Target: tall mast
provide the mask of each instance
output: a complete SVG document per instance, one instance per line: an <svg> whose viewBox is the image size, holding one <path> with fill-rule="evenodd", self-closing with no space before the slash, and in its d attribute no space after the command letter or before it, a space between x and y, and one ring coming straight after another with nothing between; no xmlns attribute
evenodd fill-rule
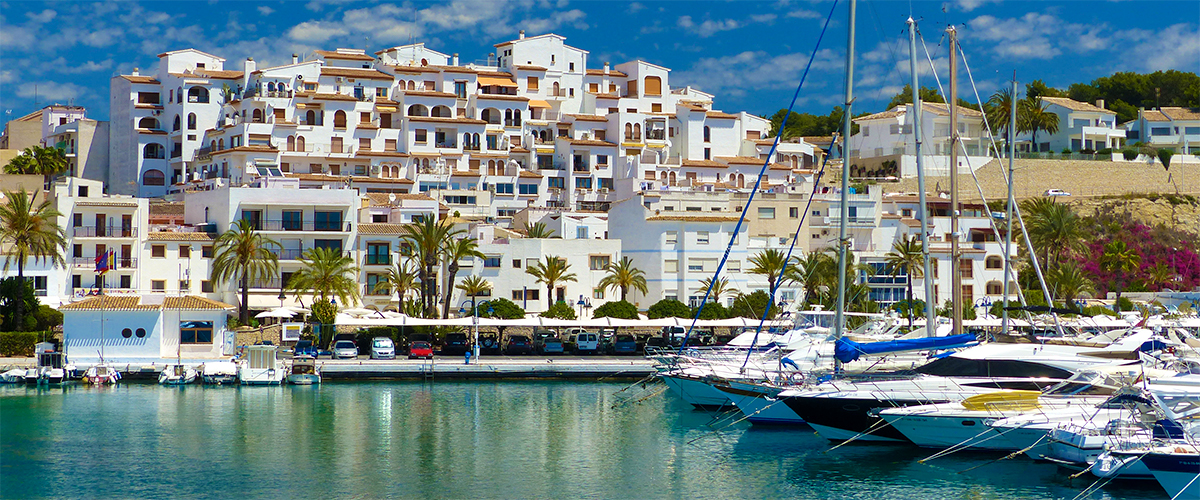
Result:
<svg viewBox="0 0 1200 500"><path fill-rule="evenodd" d="M952 26L947 28L950 54L949 63L949 96L947 104L950 118L949 169L951 197L951 242L952 290L952 334L962 334L962 274L960 265L961 259L959 241L961 237L959 226L959 206L957 180L958 172L958 145L959 141L957 107L957 48L956 29Z"/></svg>
<svg viewBox="0 0 1200 500"><path fill-rule="evenodd" d="M842 146L841 197L839 220L838 255L838 300L836 304L836 310L834 332L835 338L840 338L843 332L845 305L847 259L846 255L848 242L847 235L847 227L849 212L848 202L850 159L850 139L852 123L853 79L855 37L856 0L849 0L849 21L846 68L845 106L843 120ZM840 362L834 367L840 372Z"/></svg>
<svg viewBox="0 0 1200 500"><path fill-rule="evenodd" d="M918 215L921 225L921 239L923 251L923 277L925 297L926 336L931 337L936 336L936 325L934 289L930 255L928 219L928 207L926 198L924 166L922 156L922 138L921 127L922 111L919 91L916 52L916 22L910 17L907 21L909 28L910 56L910 68L913 106L912 119L912 127L915 145L916 166L918 178L918 185L919 205Z"/></svg>
<svg viewBox="0 0 1200 500"><path fill-rule="evenodd" d="M1017 113L1017 84L1014 70L1010 100L1010 120L1008 132L1008 186L1005 221L1007 226L1006 228L1004 254L1003 295L1002 333L1007 334L1009 330L1009 318L1008 307L1009 307L1011 260L1012 221L1014 200L1013 193L1013 180L1015 149L1015 142L1013 138L1015 134Z"/></svg>

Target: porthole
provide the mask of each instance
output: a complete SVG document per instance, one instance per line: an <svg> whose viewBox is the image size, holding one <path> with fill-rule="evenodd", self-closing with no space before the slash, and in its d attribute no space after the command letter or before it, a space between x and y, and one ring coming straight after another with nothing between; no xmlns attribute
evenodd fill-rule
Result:
<svg viewBox="0 0 1200 500"><path fill-rule="evenodd" d="M961 425L970 427L971 426L975 426L976 422L972 420L965 420L961 422Z"/></svg>
<svg viewBox="0 0 1200 500"><path fill-rule="evenodd" d="M126 328L122 330L122 336L125 338L131 338L133 334L132 330L128 328Z"/></svg>
<svg viewBox="0 0 1200 500"><path fill-rule="evenodd" d="M143 328L138 328L135 333L138 338L144 338L146 335L146 330Z"/></svg>

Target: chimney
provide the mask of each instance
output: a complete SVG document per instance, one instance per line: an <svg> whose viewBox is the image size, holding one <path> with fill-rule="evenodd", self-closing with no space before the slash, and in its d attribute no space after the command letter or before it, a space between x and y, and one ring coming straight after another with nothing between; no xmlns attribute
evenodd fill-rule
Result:
<svg viewBox="0 0 1200 500"><path fill-rule="evenodd" d="M1102 99L1098 99L1096 102L1096 106L1102 109L1105 109L1105 101Z"/></svg>
<svg viewBox="0 0 1200 500"><path fill-rule="evenodd" d="M247 57L244 63L244 76L249 77L256 69L256 64L252 57Z"/></svg>
<svg viewBox="0 0 1200 500"><path fill-rule="evenodd" d="M525 37L525 32L524 30L520 30L519 33L519 38L517 39L524 39Z"/></svg>
<svg viewBox="0 0 1200 500"><path fill-rule="evenodd" d="M135 67L132 72L132 76L140 76L140 68L137 68Z"/></svg>
<svg viewBox="0 0 1200 500"><path fill-rule="evenodd" d="M292 63L293 65L298 63L298 54L294 53L292 55Z"/></svg>
<svg viewBox="0 0 1200 500"><path fill-rule="evenodd" d="M605 62L603 66L605 76L606 74L607 76L610 72L610 64L609 62Z"/></svg>
<svg viewBox="0 0 1200 500"><path fill-rule="evenodd" d="M459 64L459 55L458 53L454 53L452 57L452 66L458 66Z"/></svg>

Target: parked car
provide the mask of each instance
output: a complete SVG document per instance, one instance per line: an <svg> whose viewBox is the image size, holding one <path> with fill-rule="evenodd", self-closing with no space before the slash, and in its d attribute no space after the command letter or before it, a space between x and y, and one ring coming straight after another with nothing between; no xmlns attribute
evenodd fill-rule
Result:
<svg viewBox="0 0 1200 500"><path fill-rule="evenodd" d="M677 347L681 346L685 337L688 334L686 328L679 326L664 326L660 332L662 337L667 341L670 346Z"/></svg>
<svg viewBox="0 0 1200 500"><path fill-rule="evenodd" d="M314 358L318 356L318 350L314 343L310 340L299 340L294 347L293 352L293 356L300 356L305 355L314 357Z"/></svg>
<svg viewBox="0 0 1200 500"><path fill-rule="evenodd" d="M576 354L594 354L598 352L599 348L599 335L594 332L590 332L580 329L572 329L570 337L572 348L572 352Z"/></svg>
<svg viewBox="0 0 1200 500"><path fill-rule="evenodd" d="M371 359L394 359L396 355L395 349L395 345L391 338L385 337L376 337L372 340Z"/></svg>
<svg viewBox="0 0 1200 500"><path fill-rule="evenodd" d="M345 340L340 340L335 342L332 350L333 352L333 357L339 359L348 359L357 358L358 354L358 350L356 345L353 341Z"/></svg>
<svg viewBox="0 0 1200 500"><path fill-rule="evenodd" d="M535 330L533 340L533 351L540 355L555 354L560 354L564 353L564 345L555 330Z"/></svg>
<svg viewBox="0 0 1200 500"><path fill-rule="evenodd" d="M528 354L532 353L532 346L529 337L522 335L513 335L509 336L505 345L504 352L507 355L524 354Z"/></svg>
<svg viewBox="0 0 1200 500"><path fill-rule="evenodd" d="M471 344L467 334L459 332L446 334L444 343L441 350L443 355L450 355L455 354L460 355L467 351L471 350Z"/></svg>
<svg viewBox="0 0 1200 500"><path fill-rule="evenodd" d="M1046 196L1071 196L1071 194L1061 189L1052 188L1045 191L1044 194Z"/></svg>
<svg viewBox="0 0 1200 500"><path fill-rule="evenodd" d="M637 354L638 350L636 339L633 335L627 334L616 334L613 338L610 348L609 353L616 355L624 355Z"/></svg>
<svg viewBox="0 0 1200 500"><path fill-rule="evenodd" d="M481 336L479 341L480 343L480 354L501 354L502 350L502 347L497 337L493 335L488 335L486 336Z"/></svg>
<svg viewBox="0 0 1200 500"><path fill-rule="evenodd" d="M433 359L433 352L432 345L427 341L412 341L409 346L409 352L408 359L415 359L420 358L427 359Z"/></svg>

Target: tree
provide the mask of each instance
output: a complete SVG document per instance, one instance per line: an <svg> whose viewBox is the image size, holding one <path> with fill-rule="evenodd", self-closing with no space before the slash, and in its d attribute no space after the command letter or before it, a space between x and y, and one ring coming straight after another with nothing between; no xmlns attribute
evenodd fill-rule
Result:
<svg viewBox="0 0 1200 500"><path fill-rule="evenodd" d="M486 318L513 319L525 319L525 311L519 306L510 300L503 298L497 298L488 301L488 308L480 308L478 313L479 317Z"/></svg>
<svg viewBox="0 0 1200 500"><path fill-rule="evenodd" d="M476 299L479 296L487 294L492 290L492 284L488 281L479 276L472 275L464 279L456 288L463 291L463 293L471 298L472 310L472 314L479 314L477 309L479 305Z"/></svg>
<svg viewBox="0 0 1200 500"><path fill-rule="evenodd" d="M540 314L541 317L563 319L568 320L572 320L576 319L576 314L573 308L568 303L560 301L553 304Z"/></svg>
<svg viewBox="0 0 1200 500"><path fill-rule="evenodd" d="M1118 301L1120 300L1122 291L1127 285L1127 276L1139 268L1142 258L1135 250L1131 249L1122 240L1114 240L1104 245L1104 248L1099 260L1100 268L1114 274L1113 283ZM1120 304L1116 312L1120 312Z"/></svg>
<svg viewBox="0 0 1200 500"><path fill-rule="evenodd" d="M749 258L748 262L752 267L747 271L750 273L765 276L769 286L769 293L773 295L788 265L787 258L784 252L778 249L767 249Z"/></svg>
<svg viewBox="0 0 1200 500"><path fill-rule="evenodd" d="M545 283L547 292L547 301L548 307L554 303L553 296L553 292L556 284L577 281L576 274L568 272L570 267L566 260L556 256L548 256L533 266L527 266L525 272L530 275L536 277L536 283Z"/></svg>
<svg viewBox="0 0 1200 500"><path fill-rule="evenodd" d="M837 288L837 263L835 258L827 252L815 251L807 254L788 267L787 274L789 280L801 283L805 292L805 304L825 303L825 296Z"/></svg>
<svg viewBox="0 0 1200 500"><path fill-rule="evenodd" d="M704 304L702 309L696 308L692 308L689 313L690 317L698 317L698 319L706 320L715 319L725 319L730 317L730 311L720 303L711 301Z"/></svg>
<svg viewBox="0 0 1200 500"><path fill-rule="evenodd" d="M1019 103L1018 120L1018 133L1032 132L1031 142L1036 149L1036 135L1039 130L1043 130L1050 134L1058 133L1059 119L1058 115L1047 110L1047 105L1043 103L1040 97L1028 97Z"/></svg>
<svg viewBox="0 0 1200 500"><path fill-rule="evenodd" d="M606 303L596 308L593 312L593 318L607 317L623 319L638 319L638 314L637 307L627 301L621 300Z"/></svg>
<svg viewBox="0 0 1200 500"><path fill-rule="evenodd" d="M679 301L674 299L663 299L649 307L647 311L647 318L652 319L675 317L685 318L690 317L691 308Z"/></svg>
<svg viewBox="0 0 1200 500"><path fill-rule="evenodd" d="M485 258L484 254L478 250L478 243L476 239L469 237L448 240L444 252L444 257L447 263L446 290L446 299L443 303L442 317L449 317L451 291L455 286L456 276L460 268L459 261L468 258Z"/></svg>
<svg viewBox="0 0 1200 500"><path fill-rule="evenodd" d="M1054 97L1065 97L1067 93L1049 86L1039 79L1032 81L1026 85L1026 92L1027 98Z"/></svg>
<svg viewBox="0 0 1200 500"><path fill-rule="evenodd" d="M1014 97L1011 87L1003 87L991 96L987 102L985 108L985 114L988 122L992 128L1002 130L1006 143L1011 143L1013 139L1011 127L1012 107Z"/></svg>
<svg viewBox="0 0 1200 500"><path fill-rule="evenodd" d="M319 301L327 301L331 296L345 304L357 304L359 299L357 276L360 271L350 256L334 248L312 248L305 251L301 257L302 268L293 274L286 287L296 294L311 291Z"/></svg>
<svg viewBox="0 0 1200 500"><path fill-rule="evenodd" d="M1058 262L1082 249L1084 240L1084 230L1080 219L1069 206L1057 203L1050 197L1043 197L1021 201L1021 209L1025 215L1027 233L1035 251L1043 256L1043 269L1048 271Z"/></svg>
<svg viewBox="0 0 1200 500"><path fill-rule="evenodd" d="M239 323L249 324L248 303L248 289L251 281L263 281L271 279L278 275L278 252L281 246L274 240L264 236L257 231L249 220L241 219L232 224L230 229L218 236L215 242L215 250L210 270L210 280L221 284L236 280L241 290L241 300L239 310Z"/></svg>
<svg viewBox="0 0 1200 500"><path fill-rule="evenodd" d="M1149 288L1159 291L1163 289L1165 285L1171 284L1174 280L1176 271L1164 262L1158 262L1147 270L1146 277L1146 283Z"/></svg>
<svg viewBox="0 0 1200 500"><path fill-rule="evenodd" d="M923 273L924 249L922 242L912 235L905 235L892 243L892 250L885 255L885 269L889 274L905 273L907 285L907 303L913 303L913 274ZM913 309L908 308L908 326L911 330L913 323Z"/></svg>
<svg viewBox="0 0 1200 500"><path fill-rule="evenodd" d="M63 253L66 249L65 230L58 223L57 219L63 216L48 198L35 205L36 192L32 195L23 190L4 193L4 204L0 206L0 248L5 248L4 270L7 271L15 261L17 268L17 278L23 282L25 265L31 257L35 263L49 262L52 266L66 267ZM14 324L24 326L25 305L23 301L15 301Z"/></svg>
<svg viewBox="0 0 1200 500"><path fill-rule="evenodd" d="M404 305L408 291L415 291L418 287L417 274L407 260L402 258L397 260L396 264L385 273L383 281L379 281L375 286L375 292L384 291L397 294L399 303Z"/></svg>
<svg viewBox="0 0 1200 500"><path fill-rule="evenodd" d="M404 225L401 230L401 241L408 244L418 267L418 276L421 286L421 296L424 313L427 317L436 317L437 293L436 270L450 240L465 231L456 228L446 219L436 220L430 216L419 221Z"/></svg>
<svg viewBox="0 0 1200 500"><path fill-rule="evenodd" d="M892 97L885 109L890 110L899 105L912 103L912 88L910 84L906 84L901 91ZM921 101L932 103L944 103L945 100L936 88L922 86L919 92Z"/></svg>
<svg viewBox="0 0 1200 500"><path fill-rule="evenodd" d="M626 301L628 289L632 288L639 291L644 295L648 292L647 284L644 271L633 266L632 259L623 256L618 263L610 263L605 269L607 274L599 281L598 286L605 290L616 288L620 290L620 300Z"/></svg>
<svg viewBox="0 0 1200 500"><path fill-rule="evenodd" d="M0 279L0 321L0 331L16 331L20 332L31 331L35 328L37 322L33 315L19 318L16 314L18 310L35 311L40 307L31 282L15 277Z"/></svg>
<svg viewBox="0 0 1200 500"><path fill-rule="evenodd" d="M11 160L4 168L4 173L13 174L43 175L47 183L54 177L68 171L68 162L64 151L56 147L42 146L35 145L25 149L21 154Z"/></svg>
<svg viewBox="0 0 1200 500"><path fill-rule="evenodd" d="M718 278L714 283L713 278L709 277L700 281L701 288L705 290L709 290L711 284L711 290L709 293L709 303L720 303L721 298L727 294L737 294L739 290L731 286L727 277Z"/></svg>
<svg viewBox="0 0 1200 500"><path fill-rule="evenodd" d="M1171 158L1173 157L1174 151L1170 149L1165 148L1157 150L1156 155L1162 164L1164 168L1164 170L1169 171Z"/></svg>
<svg viewBox="0 0 1200 500"><path fill-rule="evenodd" d="M546 239L554 237L554 231L548 228L546 224L541 222L533 223L526 222L522 229L528 239L529 238Z"/></svg>
<svg viewBox="0 0 1200 500"><path fill-rule="evenodd" d="M778 313L779 308L771 302L770 298L765 291L760 290L749 294L738 294L729 310L730 315L734 317L743 317L755 319L762 319L764 312L770 309L766 319L770 320L774 318Z"/></svg>
<svg viewBox="0 0 1200 500"><path fill-rule="evenodd" d="M1074 308L1074 301L1080 294L1093 292L1093 285L1076 262L1069 260L1061 263L1049 272L1046 277L1048 287L1052 289L1056 296L1064 302L1067 307Z"/></svg>

